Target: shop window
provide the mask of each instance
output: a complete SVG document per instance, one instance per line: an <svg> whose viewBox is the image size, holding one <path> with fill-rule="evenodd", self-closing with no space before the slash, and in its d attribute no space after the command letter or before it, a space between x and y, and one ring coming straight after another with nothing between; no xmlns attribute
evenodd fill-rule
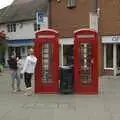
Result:
<svg viewBox="0 0 120 120"><path fill-rule="evenodd" d="M107 44L106 47L106 67L109 68L113 68L113 44Z"/></svg>
<svg viewBox="0 0 120 120"><path fill-rule="evenodd" d="M25 47L22 47L22 52L24 55L25 51Z"/></svg>
<svg viewBox="0 0 120 120"><path fill-rule="evenodd" d="M10 32L16 32L16 24L15 23L13 24L7 24L7 31Z"/></svg>
<svg viewBox="0 0 120 120"><path fill-rule="evenodd" d="M64 66L68 66L73 65L73 45L64 45L63 48L63 64Z"/></svg>
<svg viewBox="0 0 120 120"><path fill-rule="evenodd" d="M13 53L15 50L15 48L13 47L8 47L8 57L10 57Z"/></svg>
<svg viewBox="0 0 120 120"><path fill-rule="evenodd" d="M40 24L38 24L34 23L34 31L39 31L40 29Z"/></svg>
<svg viewBox="0 0 120 120"><path fill-rule="evenodd" d="M68 8L72 8L76 7L76 0L67 0L67 6Z"/></svg>
<svg viewBox="0 0 120 120"><path fill-rule="evenodd" d="M117 47L117 58L116 56L117 60L117 67L120 68L120 44L119 44L115 47Z"/></svg>

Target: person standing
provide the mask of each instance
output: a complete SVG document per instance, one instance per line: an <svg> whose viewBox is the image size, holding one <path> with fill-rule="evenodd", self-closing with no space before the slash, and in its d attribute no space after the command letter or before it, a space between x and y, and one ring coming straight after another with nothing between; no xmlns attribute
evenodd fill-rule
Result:
<svg viewBox="0 0 120 120"><path fill-rule="evenodd" d="M23 74L22 76L21 72L23 68L23 60L20 55L18 58L17 56L17 62L18 70L18 74L20 79L23 79Z"/></svg>
<svg viewBox="0 0 120 120"><path fill-rule="evenodd" d="M8 59L8 63L10 70L12 81L12 90L13 92L17 92L21 91L20 88L20 79L18 73L17 61L16 56L13 52L9 60ZM17 91L15 88L15 81L16 79L17 87Z"/></svg>
<svg viewBox="0 0 120 120"><path fill-rule="evenodd" d="M26 89L24 96L25 95L31 95L32 93L32 88L31 81L33 73L34 73L37 61L37 59L34 55L34 51L31 47L31 49L29 49L29 57L28 55L23 66L23 68L21 72L23 75L24 73L24 78Z"/></svg>

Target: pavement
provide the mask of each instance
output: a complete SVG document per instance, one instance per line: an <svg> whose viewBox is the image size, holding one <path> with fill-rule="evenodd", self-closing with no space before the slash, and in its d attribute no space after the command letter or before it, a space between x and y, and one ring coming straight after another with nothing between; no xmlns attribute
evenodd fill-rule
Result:
<svg viewBox="0 0 120 120"><path fill-rule="evenodd" d="M99 94L97 95L60 95L62 94L56 95L52 95L46 94L48 95L41 94L37 95L33 94L32 96L25 96L24 97L23 92L17 93L13 93L11 92L10 83L10 77L9 72L10 71L6 70L5 71L0 77L0 120L51 120L120 120L120 77L107 76L103 76L99 78L100 83L99 88ZM24 83L22 80L22 90L24 87Z"/></svg>

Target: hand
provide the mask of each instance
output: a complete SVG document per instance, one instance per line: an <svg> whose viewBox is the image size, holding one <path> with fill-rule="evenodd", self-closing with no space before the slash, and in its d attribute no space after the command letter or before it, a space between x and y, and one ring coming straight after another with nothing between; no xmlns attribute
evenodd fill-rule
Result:
<svg viewBox="0 0 120 120"><path fill-rule="evenodd" d="M20 74L24 74L24 71L21 71Z"/></svg>

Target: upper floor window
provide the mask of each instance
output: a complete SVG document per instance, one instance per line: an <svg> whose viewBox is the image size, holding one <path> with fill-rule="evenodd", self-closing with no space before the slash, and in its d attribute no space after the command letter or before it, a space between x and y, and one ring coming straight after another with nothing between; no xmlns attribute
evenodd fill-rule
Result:
<svg viewBox="0 0 120 120"><path fill-rule="evenodd" d="M16 32L16 24L14 23L12 24L8 24L7 27L7 31L10 32Z"/></svg>
<svg viewBox="0 0 120 120"><path fill-rule="evenodd" d="M76 0L67 0L67 6L68 8L72 8L76 7Z"/></svg>
<svg viewBox="0 0 120 120"><path fill-rule="evenodd" d="M36 31L40 30L40 24L38 24L34 23L34 31Z"/></svg>

